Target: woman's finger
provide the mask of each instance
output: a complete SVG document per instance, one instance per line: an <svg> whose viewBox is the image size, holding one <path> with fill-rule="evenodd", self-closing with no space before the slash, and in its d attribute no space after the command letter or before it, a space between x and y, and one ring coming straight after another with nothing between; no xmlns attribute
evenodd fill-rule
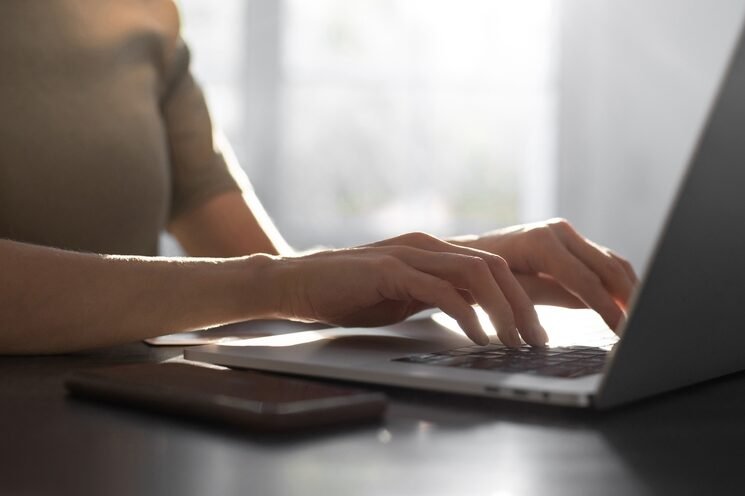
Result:
<svg viewBox="0 0 745 496"><path fill-rule="evenodd" d="M582 237L569 223L550 223L550 228L555 234L559 240L577 259L588 267L600 280L605 288L619 301L625 306L628 302L634 287L634 282L618 259L610 255L606 250Z"/></svg>
<svg viewBox="0 0 745 496"><path fill-rule="evenodd" d="M533 303L517 280L505 260L497 257L491 267L492 274L505 296L512 306L520 333L526 342L534 346L545 346L548 341L548 336L539 319Z"/></svg>
<svg viewBox="0 0 745 496"><path fill-rule="evenodd" d="M514 347L521 345L520 334L530 345L541 346L546 344L548 338L538 319L534 306L520 285L515 279L505 261L499 257L483 252L478 256L444 252L436 252L406 247L396 247L388 252L418 270L448 281L458 289L467 291L471 294L473 301L481 306L489 316L502 343Z"/></svg>
<svg viewBox="0 0 745 496"><path fill-rule="evenodd" d="M541 275L515 274L515 277L531 300L534 305L550 305L578 309L587 307L583 302L563 287L550 277Z"/></svg>
<svg viewBox="0 0 745 496"><path fill-rule="evenodd" d="M622 320L623 313L612 296L603 284L599 276L592 271L583 263L579 260L561 243L556 243L550 255L543 257L539 271L548 274L568 291L582 301L588 307L598 312L611 329L617 329Z"/></svg>
<svg viewBox="0 0 745 496"><path fill-rule="evenodd" d="M625 259L613 251L607 248L607 253L612 257L620 264L635 287L639 284L639 280L637 275L630 262Z"/></svg>
<svg viewBox="0 0 745 496"><path fill-rule="evenodd" d="M402 262L400 267L389 273L387 277L391 280L387 287L394 287L393 294L386 294L386 287L382 288L383 296L390 299L404 300L415 300L440 309L455 320L467 336L477 344L484 345L489 344L489 338L484 331L472 306L467 303L452 284L435 276L419 271Z"/></svg>

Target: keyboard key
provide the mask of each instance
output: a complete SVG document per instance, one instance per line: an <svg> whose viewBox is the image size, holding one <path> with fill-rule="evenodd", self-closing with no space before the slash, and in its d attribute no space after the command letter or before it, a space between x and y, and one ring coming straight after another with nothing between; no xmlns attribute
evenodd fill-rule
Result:
<svg viewBox="0 0 745 496"><path fill-rule="evenodd" d="M491 344L485 347L472 346L439 352L415 355L394 359L398 361L425 365L463 368L511 373L519 372L553 377L574 378L601 372L608 352L603 349L584 346L577 346L546 348L534 348L526 345L518 348L510 348L497 344Z"/></svg>

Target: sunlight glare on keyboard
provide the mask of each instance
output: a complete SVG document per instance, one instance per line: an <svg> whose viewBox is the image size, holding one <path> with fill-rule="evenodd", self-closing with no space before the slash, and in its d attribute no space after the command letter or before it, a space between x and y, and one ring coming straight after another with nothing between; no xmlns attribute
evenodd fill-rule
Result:
<svg viewBox="0 0 745 496"><path fill-rule="evenodd" d="M540 320L549 335L549 346L564 346L579 345L604 347L614 344L618 339L597 313L589 309L571 309L559 307L542 305L535 305ZM440 311L431 316L433 320L452 331L463 334L457 323L450 317ZM479 307L475 307L481 324L492 340L497 340L495 330L485 312Z"/></svg>

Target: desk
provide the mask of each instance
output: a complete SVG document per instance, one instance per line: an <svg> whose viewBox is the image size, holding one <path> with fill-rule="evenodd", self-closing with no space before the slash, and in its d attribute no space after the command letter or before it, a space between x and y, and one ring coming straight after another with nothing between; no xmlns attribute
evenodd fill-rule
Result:
<svg viewBox="0 0 745 496"><path fill-rule="evenodd" d="M356 494L415 495L498 495L521 494L552 495L711 494L742 494L745 480L745 373L608 413L597 413L386 388L393 402L382 424L319 434L270 438L69 398L63 389L63 376L72 369L118 364L162 361L180 355L180 348L152 348L140 343L91 352L55 357L0 357L0 494L101 496L283 494L334 496Z"/></svg>

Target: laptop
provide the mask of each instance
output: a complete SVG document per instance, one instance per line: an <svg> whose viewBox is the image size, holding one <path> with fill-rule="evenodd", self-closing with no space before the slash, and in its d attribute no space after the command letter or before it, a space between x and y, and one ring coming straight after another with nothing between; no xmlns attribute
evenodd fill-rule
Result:
<svg viewBox="0 0 745 496"><path fill-rule="evenodd" d="M745 39L741 32L694 152L658 240L646 272L635 295L621 338L614 342L583 342L579 345L550 346L544 349L525 347L511 350L497 343L484 347L476 346L445 323L432 318L415 319L391 326L373 329L327 329L251 339L237 340L186 349L186 358L220 365L430 390L581 407L607 409L745 369Z"/></svg>

